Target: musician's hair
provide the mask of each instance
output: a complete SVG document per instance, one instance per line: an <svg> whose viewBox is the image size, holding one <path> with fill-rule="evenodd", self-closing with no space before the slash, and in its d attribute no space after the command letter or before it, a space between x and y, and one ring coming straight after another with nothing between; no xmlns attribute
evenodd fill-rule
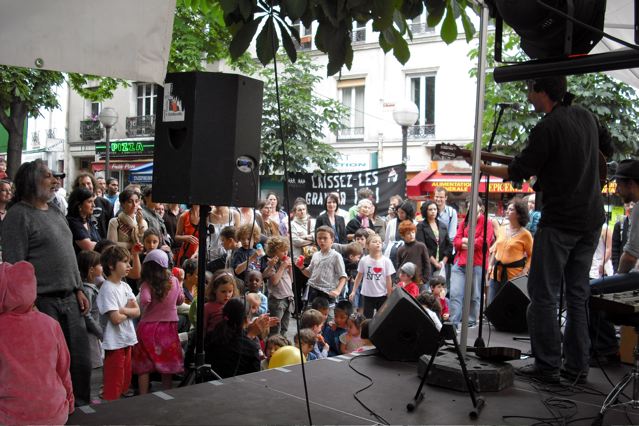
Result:
<svg viewBox="0 0 639 426"><path fill-rule="evenodd" d="M559 102L562 101L567 92L567 80L565 76L553 76L549 77L539 78L528 81L528 87L538 93L542 92L546 93L551 100L555 102Z"/></svg>

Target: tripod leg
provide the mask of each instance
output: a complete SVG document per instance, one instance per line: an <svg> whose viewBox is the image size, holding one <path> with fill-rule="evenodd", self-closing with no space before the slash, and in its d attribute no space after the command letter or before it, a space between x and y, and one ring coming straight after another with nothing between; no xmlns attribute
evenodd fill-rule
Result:
<svg viewBox="0 0 639 426"><path fill-rule="evenodd" d="M478 417L480 412L485 404L485 400L481 397L476 397L473 383L471 381L467 370L465 361L463 357L458 343L457 338L455 333L453 333L452 338L454 345L460 364L462 371L470 396L473 406L474 410L470 412L470 417L474 419Z"/></svg>
<svg viewBox="0 0 639 426"><path fill-rule="evenodd" d="M411 402L407 404L407 411L412 412L416 407L423 399L423 395L422 390L425 384L430 370L434 362L436 356L438 352L443 345L444 342L440 332L440 340L436 348L432 353L427 367L425 371L419 386Z"/></svg>

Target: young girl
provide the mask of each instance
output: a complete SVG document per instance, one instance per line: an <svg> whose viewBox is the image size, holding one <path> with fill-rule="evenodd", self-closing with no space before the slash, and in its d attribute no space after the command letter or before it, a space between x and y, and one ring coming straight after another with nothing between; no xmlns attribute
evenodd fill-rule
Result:
<svg viewBox="0 0 639 426"><path fill-rule="evenodd" d="M160 372L164 389L170 389L172 385L172 375L183 372L183 363L182 350L178 334L178 323L177 308L184 300L184 296L176 278L171 275L168 269L168 254L161 250L155 249L147 253L142 268L142 282L140 294L140 304L143 312L137 328L138 343L133 350L133 372L139 376L139 394L148 394L149 386L149 373L154 372Z"/></svg>
<svg viewBox="0 0 639 426"><path fill-rule="evenodd" d="M263 274L264 278L267 279L268 297L268 310L271 315L280 319L280 323L270 330L270 335L280 334L284 337L287 333L291 312L294 311L294 300L292 288L292 262L288 255L289 249L289 242L285 237L277 236L269 237L266 247L266 251L268 258Z"/></svg>
<svg viewBox="0 0 639 426"><path fill-rule="evenodd" d="M397 286L405 289L411 296L416 297L419 295L419 288L415 282L415 276L416 266L411 262L405 262L399 269L399 281L397 284Z"/></svg>
<svg viewBox="0 0 639 426"><path fill-rule="evenodd" d="M99 288L96 284L96 277L102 277L102 273L103 269L100 263L100 254L94 251L83 250L78 255L78 266L83 283L83 290L90 303L90 311L85 316L85 322L88 333L92 368L97 368L102 367L103 363L102 358L102 347L101 342L103 338L103 329L100 323L100 313L96 301L99 292Z"/></svg>
<svg viewBox="0 0 639 426"><path fill-rule="evenodd" d="M131 381L131 356L132 348L137 342L134 324L132 320L140 315L140 311L134 295L130 287L124 280L131 268L129 251L123 247L113 246L106 249L101 256L101 264L108 278L102 285L96 300L100 313L108 318L104 332L103 346L105 353L103 372L103 400L114 400L118 399L127 392Z"/></svg>
<svg viewBox="0 0 639 426"><path fill-rule="evenodd" d="M380 235L374 234L367 238L367 246L369 254L361 259L358 265L358 273L355 279L354 287L349 298L352 301L361 282L362 286L361 293L363 300L364 316L371 319L375 311L380 308L385 301L388 294L392 293L392 283L391 276L396 272L390 260L382 254L382 241Z"/></svg>
<svg viewBox="0 0 639 426"><path fill-rule="evenodd" d="M343 354L352 352L365 345L361 337L362 322L366 319L360 314L355 313L350 316L347 323L348 325L348 331L340 336L340 349Z"/></svg>
<svg viewBox="0 0 639 426"><path fill-rule="evenodd" d="M233 253L232 264L235 274L240 280L245 281L247 270L259 270L258 254L256 250L252 247L259 242L261 230L257 224L246 224L239 227L236 233L236 240L240 242L241 246Z"/></svg>
<svg viewBox="0 0 639 426"><path fill-rule="evenodd" d="M449 318L449 309L448 302L445 296L446 291L445 286L446 284L445 277L439 275L432 277L429 281L430 288L432 294L439 300L441 309L441 317L443 321L447 321Z"/></svg>
<svg viewBox="0 0 639 426"><path fill-rule="evenodd" d="M234 276L231 271L223 269L219 271L214 278L212 283L206 288L206 302L204 306L204 327L205 334L211 333L215 328L216 325L222 321L223 316L222 312L225 304L238 293L237 292Z"/></svg>
<svg viewBox="0 0 639 426"><path fill-rule="evenodd" d="M255 338L257 334L244 330L248 323L244 301L238 298L228 300L223 306L222 315L223 319L219 323L207 336L205 345L206 351L206 362L214 366L215 371L223 378L260 371L260 347Z"/></svg>

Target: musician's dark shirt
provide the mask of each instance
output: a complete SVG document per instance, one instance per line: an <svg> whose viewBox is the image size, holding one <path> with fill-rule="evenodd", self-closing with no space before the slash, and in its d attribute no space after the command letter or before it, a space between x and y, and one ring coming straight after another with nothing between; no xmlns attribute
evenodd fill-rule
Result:
<svg viewBox="0 0 639 426"><path fill-rule="evenodd" d="M535 191L542 191L544 203L539 228L550 227L571 231L583 232L597 229L602 225L605 219L598 168L598 151L610 156L612 149L609 135L606 129L599 125L593 114L579 106L570 106L558 105L549 113L545 115L530 133L526 147L508 166L509 178L515 180L527 179L531 176L538 176L534 187Z"/></svg>

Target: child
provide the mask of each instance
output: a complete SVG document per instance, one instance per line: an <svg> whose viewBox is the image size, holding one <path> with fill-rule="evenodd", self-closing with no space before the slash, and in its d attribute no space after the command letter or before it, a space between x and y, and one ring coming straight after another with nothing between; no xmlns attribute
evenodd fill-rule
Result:
<svg viewBox="0 0 639 426"><path fill-rule="evenodd" d="M312 300L318 296L325 296L329 301L329 310L328 319L333 320L333 310L336 299L342 291L346 282L346 273L343 259L335 250L331 248L334 238L334 232L332 228L328 226L320 226L316 231L316 240L320 250L314 254L308 267L304 267L303 263L296 261L296 265L306 277L309 277L307 290L308 290L307 300Z"/></svg>
<svg viewBox="0 0 639 426"><path fill-rule="evenodd" d="M100 315L96 300L99 290L98 286L95 283L96 277L101 276L103 270L100 261L100 254L94 251L82 250L78 255L78 266L83 283L83 290L90 304L90 311L85 316L85 323L88 334L92 368L97 368L102 367L103 363L102 358L102 347L101 342L103 338L103 329L100 323Z"/></svg>
<svg viewBox="0 0 639 426"><path fill-rule="evenodd" d="M350 353L355 351L365 345L361 337L361 333L362 323L365 319L363 315L355 313L348 318L348 331L340 336L340 347L341 353Z"/></svg>
<svg viewBox="0 0 639 426"><path fill-rule="evenodd" d="M238 247L238 242L236 236L237 231L235 227L230 225L224 227L220 232L220 242L226 252L224 269L232 269L232 260L235 253Z"/></svg>
<svg viewBox="0 0 639 426"><path fill-rule="evenodd" d="M102 285L96 300L100 313L108 318L104 332L103 346L105 353L103 372L103 400L117 400L127 392L131 381L131 363L132 347L138 342L132 318L139 317L140 311L134 295L130 287L124 280L131 268L129 250L119 246L113 246L106 249L101 256L101 263L107 279Z"/></svg>
<svg viewBox="0 0 639 426"><path fill-rule="evenodd" d="M289 251L289 242L285 237L277 236L273 236L268 239L266 246L267 259L263 274L264 278L267 279L268 297L268 310L271 316L279 318L280 322L270 330L270 336L277 334L286 335L288 328L291 312L294 312L294 297L292 289L292 262L288 255Z"/></svg>
<svg viewBox="0 0 639 426"><path fill-rule="evenodd" d="M153 372L160 373L164 389L170 389L172 385L172 375L181 373L183 369L183 361L182 350L178 333L178 321L177 308L184 300L184 295L176 278L171 275L168 268L168 257L164 251L155 249L147 253L143 263L141 280L140 305L143 312L137 328L138 343L133 350L133 372L139 376L139 394L148 394L149 386L149 375Z"/></svg>
<svg viewBox="0 0 639 426"><path fill-rule="evenodd" d="M369 235L371 235L368 228L359 228L355 233L353 238L354 242L359 244L362 249L362 255L367 255L368 253L367 249L366 248L366 242Z"/></svg>
<svg viewBox="0 0 639 426"><path fill-rule="evenodd" d="M327 323L328 314L330 305L329 301L326 297L320 296L316 296L311 302L311 308L317 310L322 314L323 320L323 325Z"/></svg>
<svg viewBox="0 0 639 426"><path fill-rule="evenodd" d="M449 310L448 301L445 296L445 292L446 280L444 276L438 275L432 277L429 281L429 285L432 293L439 301L441 309L441 317L443 321L448 321L449 317Z"/></svg>
<svg viewBox="0 0 639 426"><path fill-rule="evenodd" d="M244 302L238 298L234 298L225 303L220 316L223 318L212 331L207 334L206 341L206 362L212 365L216 373L223 378L260 371L260 347L254 338L258 335L251 330L244 331L248 324Z"/></svg>
<svg viewBox="0 0 639 426"><path fill-rule="evenodd" d="M348 300L342 300L336 304L334 312L334 322L328 323L325 324L322 330L322 335L324 339L329 345L329 357L335 356L341 354L340 347L340 343L339 339L341 335L347 332L347 320L353 313L353 305Z"/></svg>
<svg viewBox="0 0 639 426"><path fill-rule="evenodd" d="M343 249L342 255L344 260L347 277L347 283L342 294L343 298L347 299L353 287L355 278L357 274L357 267L363 253L363 248L358 242L351 242ZM359 306L359 297L357 297L353 303L355 307Z"/></svg>
<svg viewBox="0 0 639 426"><path fill-rule="evenodd" d="M352 301L361 282L362 286L361 294L363 298L364 316L371 319L376 309L379 309L385 301L388 294L392 293L392 282L391 277L395 272L392 262L382 254L382 241L379 235L375 234L370 236L367 241L367 246L369 254L361 259L358 266L358 273L355 279L354 288L349 297Z"/></svg>
<svg viewBox="0 0 639 426"><path fill-rule="evenodd" d="M399 233L405 244L399 248L397 252L397 262L400 266L407 262L411 262L416 266L415 270L414 281L420 286L427 282L431 274L430 256L427 248L425 244L415 239L416 231L416 226L411 220L404 220L399 225Z"/></svg>
<svg viewBox="0 0 639 426"><path fill-rule="evenodd" d="M265 357L261 364L262 370L267 370L272 354L276 352L280 348L286 346L290 346L290 341L284 336L280 334L275 334L268 337L265 346Z"/></svg>
<svg viewBox="0 0 639 426"><path fill-rule="evenodd" d="M411 262L406 262L400 267L399 272L399 281L397 284L398 287L403 288L412 296L416 298L419 294L419 288L413 279L415 278L416 266Z"/></svg>
<svg viewBox="0 0 639 426"><path fill-rule="evenodd" d="M268 301L266 296L262 292L264 282L263 281L263 277L261 272L256 270L252 270L247 273L246 277L248 292L252 294L259 296L260 301L260 305L257 311L257 315L261 315L268 312Z"/></svg>
<svg viewBox="0 0 639 426"><path fill-rule="evenodd" d="M74 412L74 398L70 373L70 357L65 338L59 323L48 315L32 309L36 299L36 280L34 268L30 263L22 261L14 264L4 263L0 264L0 355L0 424L6 425L23 424L66 424L69 414Z"/></svg>
<svg viewBox="0 0 639 426"><path fill-rule="evenodd" d="M441 311L441 306L438 300L434 295L424 291L416 298L417 302L421 304L424 308L435 325L438 331L442 326L440 317Z"/></svg>
<svg viewBox="0 0 639 426"><path fill-rule="evenodd" d="M261 232L258 225L254 224L246 224L241 226L240 226L236 233L236 239L241 243L241 247L238 248L233 255L232 262L232 266L235 274L240 280L245 281L247 270L260 270L257 251L251 247L259 241L260 233Z"/></svg>
<svg viewBox="0 0 639 426"><path fill-rule="evenodd" d="M317 341L317 337L315 333L310 329L301 329L299 333L295 335L295 344L297 347L301 347L301 351L307 361L310 361L319 359L315 352L312 350L315 348Z"/></svg>
<svg viewBox="0 0 639 426"><path fill-rule="evenodd" d="M314 355L319 359L327 358L328 354L329 346L324 340L321 335L322 325L325 319L323 315L320 311L311 308L303 313L300 319L300 329L310 329L315 334L317 341L313 348Z"/></svg>
<svg viewBox="0 0 639 426"><path fill-rule="evenodd" d="M205 334L211 333L214 329L216 325L222 321L222 312L225 304L233 297L237 295L237 291L233 274L228 270L220 270L213 280L212 284L207 287L206 292L206 302L204 306L204 328Z"/></svg>

